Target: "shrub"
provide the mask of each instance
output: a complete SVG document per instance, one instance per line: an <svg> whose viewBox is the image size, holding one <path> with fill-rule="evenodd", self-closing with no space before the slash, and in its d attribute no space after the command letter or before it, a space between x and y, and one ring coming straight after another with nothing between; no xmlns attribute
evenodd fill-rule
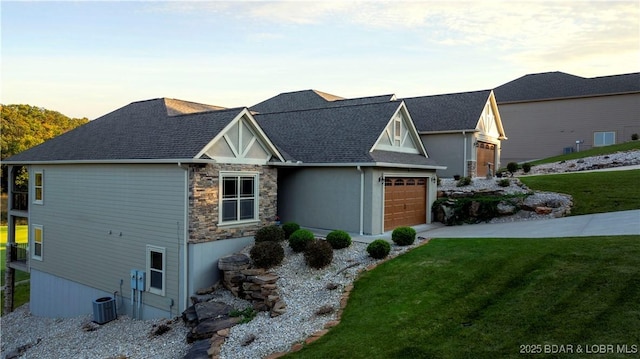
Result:
<svg viewBox="0 0 640 359"><path fill-rule="evenodd" d="M291 234L300 229L300 225L294 222L287 222L282 225L282 229L284 230L285 235L285 239L290 239L288 238L292 235Z"/></svg>
<svg viewBox="0 0 640 359"><path fill-rule="evenodd" d="M333 249L340 249L348 247L351 245L351 239L350 235L346 232L341 230L335 230L331 232L326 236L326 241L331 245Z"/></svg>
<svg viewBox="0 0 640 359"><path fill-rule="evenodd" d="M532 167L530 163L524 163L522 166L522 168L524 172L525 173L529 173L531 169L531 167Z"/></svg>
<svg viewBox="0 0 640 359"><path fill-rule="evenodd" d="M280 227L276 225L271 225L269 226L263 227L259 229L254 237L256 242L274 241L276 242L285 240L285 231Z"/></svg>
<svg viewBox="0 0 640 359"><path fill-rule="evenodd" d="M634 141L638 140L639 138L639 137L638 133L635 133L631 135L631 140Z"/></svg>
<svg viewBox="0 0 640 359"><path fill-rule="evenodd" d="M453 176L454 180L458 181L459 179L460 181L461 176L458 174L457 174Z"/></svg>
<svg viewBox="0 0 640 359"><path fill-rule="evenodd" d="M518 170L519 166L516 162L509 162L507 165L507 170L510 172L511 176Z"/></svg>
<svg viewBox="0 0 640 359"><path fill-rule="evenodd" d="M291 234L288 240L290 246L294 252L300 252L304 251L308 243L314 240L315 238L314 234L310 230L300 229Z"/></svg>
<svg viewBox="0 0 640 359"><path fill-rule="evenodd" d="M457 187L467 186L471 184L472 182L472 178L470 177L461 177L457 183Z"/></svg>
<svg viewBox="0 0 640 359"><path fill-rule="evenodd" d="M410 245L414 243L416 236L416 232L414 228L408 227L398 227L392 231L392 241L398 245L403 246Z"/></svg>
<svg viewBox="0 0 640 359"><path fill-rule="evenodd" d="M278 265L283 262L284 256L284 250L279 242L271 241L257 242L250 250L250 256L254 263L258 267L267 269Z"/></svg>
<svg viewBox="0 0 640 359"><path fill-rule="evenodd" d="M368 245L366 249L369 255L370 256L376 259L380 259L384 258L389 254L391 249L391 245L386 241L382 239L377 239L372 242Z"/></svg>
<svg viewBox="0 0 640 359"><path fill-rule="evenodd" d="M504 178L498 181L498 185L502 187L509 187L511 183L509 179L508 178Z"/></svg>
<svg viewBox="0 0 640 359"><path fill-rule="evenodd" d="M324 240L314 239L308 243L305 249L304 254L305 261L307 265L313 268L318 269L328 266L331 262L333 258L333 249L330 243Z"/></svg>

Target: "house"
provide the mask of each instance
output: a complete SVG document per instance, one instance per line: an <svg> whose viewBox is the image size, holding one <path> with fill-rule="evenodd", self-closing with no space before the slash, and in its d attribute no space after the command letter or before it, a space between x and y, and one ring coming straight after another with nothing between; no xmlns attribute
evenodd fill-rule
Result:
<svg viewBox="0 0 640 359"><path fill-rule="evenodd" d="M435 198L435 170L443 168L428 157L403 101L343 106L334 108L254 114L246 108L230 109L165 98L132 103L40 145L8 158L9 185L7 284L12 285L15 269L31 272L31 312L36 316L65 317L90 313L94 299L114 295L119 311L143 318L173 317L185 309L193 292L218 281L217 259L251 244L257 229L274 223L278 216L312 228L338 229L375 235L399 226L430 223L430 207ZM16 221L27 219L30 233L28 249L15 244ZM17 179L24 168L29 172L28 190L20 190ZM144 277L143 285L131 280L131 275Z"/></svg>
<svg viewBox="0 0 640 359"><path fill-rule="evenodd" d="M499 106L505 128L509 134L510 140L505 143L502 150L503 163L514 162L522 162L559 155L569 152L630 141L633 134L640 134L640 73L635 73L589 78L581 77L561 72L547 72L526 75L493 89Z"/></svg>
<svg viewBox="0 0 640 359"><path fill-rule="evenodd" d="M502 141L507 139L493 91L489 90L407 98L403 99L413 119L428 153L441 164L448 168L438 171L439 177L452 177L456 175L475 177L482 177L495 174L495 170L501 166L501 153Z"/></svg>

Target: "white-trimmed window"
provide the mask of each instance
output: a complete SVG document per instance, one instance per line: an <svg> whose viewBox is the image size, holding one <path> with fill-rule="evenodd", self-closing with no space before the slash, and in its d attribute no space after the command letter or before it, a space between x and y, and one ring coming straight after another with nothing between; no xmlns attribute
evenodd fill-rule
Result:
<svg viewBox="0 0 640 359"><path fill-rule="evenodd" d="M43 238L44 240L43 231L43 226L34 224L32 227L32 236L33 240L32 241L33 249L31 253L32 259L41 260L43 259Z"/></svg>
<svg viewBox="0 0 640 359"><path fill-rule="evenodd" d="M399 146L401 145L402 133L402 120L399 116L394 119L394 145Z"/></svg>
<svg viewBox="0 0 640 359"><path fill-rule="evenodd" d="M258 219L258 173L248 172L222 172L220 176L220 217L219 222L222 224L228 224L238 222L254 221Z"/></svg>
<svg viewBox="0 0 640 359"><path fill-rule="evenodd" d="M146 250L147 263L146 264L147 267L146 290L151 293L163 296L165 295L166 283L166 248L147 245Z"/></svg>
<svg viewBox="0 0 640 359"><path fill-rule="evenodd" d="M43 204L44 186L44 176L43 171L36 171L34 174L34 204Z"/></svg>
<svg viewBox="0 0 640 359"><path fill-rule="evenodd" d="M601 132L595 132L594 135L594 147L611 145L615 144L615 132L613 131L605 131Z"/></svg>

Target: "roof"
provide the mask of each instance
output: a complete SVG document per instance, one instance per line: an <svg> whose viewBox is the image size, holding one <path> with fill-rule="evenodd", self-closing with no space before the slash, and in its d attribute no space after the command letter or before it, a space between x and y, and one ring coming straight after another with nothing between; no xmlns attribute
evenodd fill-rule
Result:
<svg viewBox="0 0 640 359"><path fill-rule="evenodd" d="M436 165L434 161L421 155L397 154L385 151L370 151L392 118L401 106L401 101L386 101L379 103L304 110L254 115L255 119L267 135L276 145L287 161L320 164L390 162L393 158L402 160L404 164Z"/></svg>
<svg viewBox="0 0 640 359"><path fill-rule="evenodd" d="M283 93L261 102L251 107L249 110L260 113L267 113L282 112L298 110L320 108L324 107L327 103L327 102L342 99L341 97L314 90L304 90L292 92Z"/></svg>
<svg viewBox="0 0 640 359"><path fill-rule="evenodd" d="M403 99L405 103L418 132L456 131L469 130L475 129L492 90L483 90L479 91L427 96L408 98Z"/></svg>
<svg viewBox="0 0 640 359"><path fill-rule="evenodd" d="M48 161L87 161L181 159L193 158L230 122L242 112L244 108L201 112L217 106L205 105L171 99L157 99L135 102L114 111L75 129L47 141L37 146L8 158L5 162L13 162L22 163ZM184 115L175 115L179 113L188 113Z"/></svg>
<svg viewBox="0 0 640 359"><path fill-rule="evenodd" d="M589 78L581 77L561 72L548 72L544 73L529 74L504 84L494 89L497 103L538 101L554 99L608 95L616 94L640 92L640 73L635 73Z"/></svg>

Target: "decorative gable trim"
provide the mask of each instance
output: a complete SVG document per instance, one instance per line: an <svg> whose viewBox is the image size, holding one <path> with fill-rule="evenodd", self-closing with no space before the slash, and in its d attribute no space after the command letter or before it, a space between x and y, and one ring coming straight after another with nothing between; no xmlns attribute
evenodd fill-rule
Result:
<svg viewBox="0 0 640 359"><path fill-rule="evenodd" d="M197 154L195 158L200 158L206 156L220 163L253 164L267 164L274 156L284 163L284 159L275 146L269 139L257 123L248 109L244 108L233 120Z"/></svg>
<svg viewBox="0 0 640 359"><path fill-rule="evenodd" d="M476 128L481 134L496 138L500 140L506 140L507 138L505 134L494 93L491 91L484 108L483 109L477 124Z"/></svg>
<svg viewBox="0 0 640 359"><path fill-rule="evenodd" d="M428 157L427 153L423 145L419 135L403 100L389 121L369 152L376 150L380 150L396 152L420 154Z"/></svg>

